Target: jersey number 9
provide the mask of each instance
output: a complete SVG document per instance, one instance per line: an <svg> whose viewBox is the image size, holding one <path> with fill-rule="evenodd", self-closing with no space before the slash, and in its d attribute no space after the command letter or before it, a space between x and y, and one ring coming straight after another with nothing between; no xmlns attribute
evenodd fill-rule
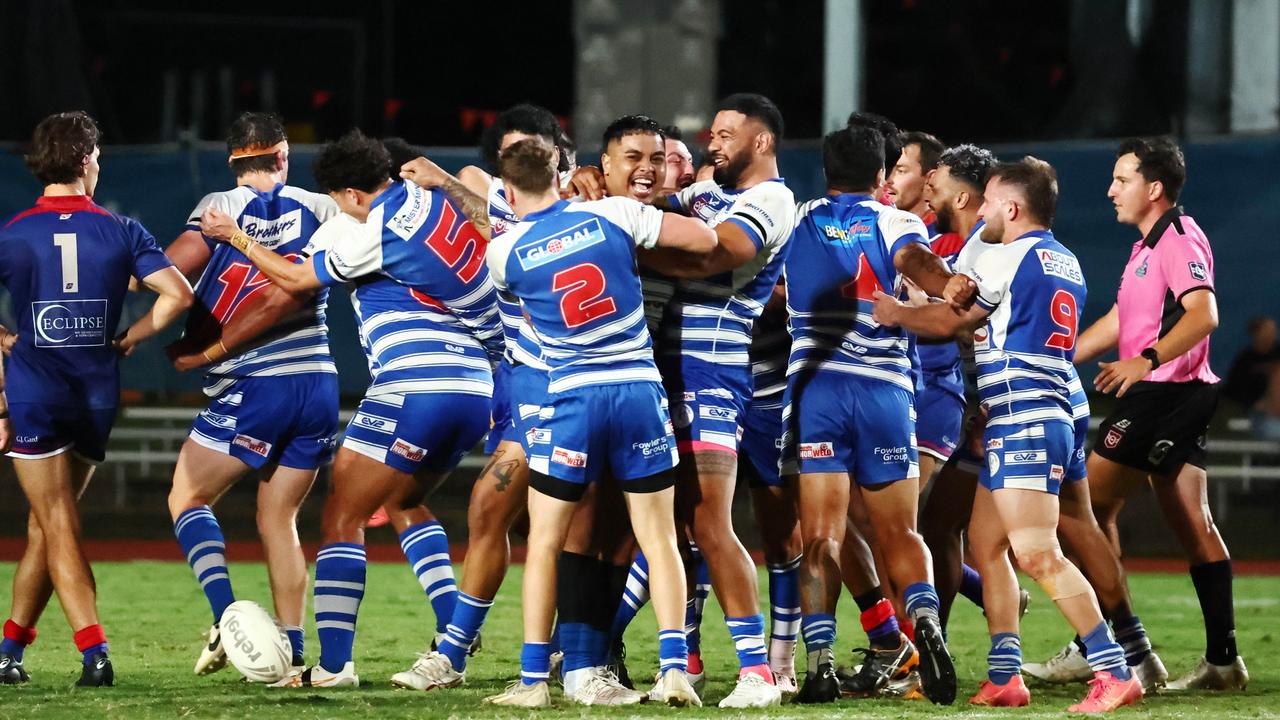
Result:
<svg viewBox="0 0 1280 720"><path fill-rule="evenodd" d="M1053 332L1045 342L1046 347L1059 349L1065 352L1070 351L1074 348L1078 327L1078 311L1076 297L1065 289L1058 289L1051 300L1050 311L1050 316L1054 324L1058 326L1060 330Z"/></svg>

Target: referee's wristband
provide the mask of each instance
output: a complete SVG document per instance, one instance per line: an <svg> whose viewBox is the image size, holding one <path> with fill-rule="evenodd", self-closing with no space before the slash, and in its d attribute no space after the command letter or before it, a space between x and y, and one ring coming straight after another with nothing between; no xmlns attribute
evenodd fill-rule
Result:
<svg viewBox="0 0 1280 720"><path fill-rule="evenodd" d="M1148 359L1151 364L1151 368L1153 371L1159 367L1161 363L1158 353L1154 347L1149 347L1141 351L1140 356L1146 359Z"/></svg>

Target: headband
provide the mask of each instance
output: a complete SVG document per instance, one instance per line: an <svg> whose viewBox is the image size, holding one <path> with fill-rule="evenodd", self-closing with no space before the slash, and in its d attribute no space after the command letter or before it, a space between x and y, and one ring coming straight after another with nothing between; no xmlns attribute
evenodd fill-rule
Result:
<svg viewBox="0 0 1280 720"><path fill-rule="evenodd" d="M289 148L287 139L271 145L250 145L233 149L230 154L228 160L233 161L247 158L267 155L282 151L287 152Z"/></svg>

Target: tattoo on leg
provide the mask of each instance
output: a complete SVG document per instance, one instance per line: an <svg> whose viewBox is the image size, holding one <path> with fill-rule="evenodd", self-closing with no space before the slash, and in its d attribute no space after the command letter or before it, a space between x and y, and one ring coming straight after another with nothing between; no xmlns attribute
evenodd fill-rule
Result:
<svg viewBox="0 0 1280 720"><path fill-rule="evenodd" d="M481 477L491 475L497 478L496 488L497 492L504 492L511 483L520 465L520 460L514 458L503 461L502 457L505 452L499 448L494 454L482 472Z"/></svg>

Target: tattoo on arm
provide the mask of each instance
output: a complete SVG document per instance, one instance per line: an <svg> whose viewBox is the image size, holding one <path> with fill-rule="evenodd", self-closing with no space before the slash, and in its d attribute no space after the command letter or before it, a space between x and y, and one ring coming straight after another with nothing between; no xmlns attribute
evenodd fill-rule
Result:
<svg viewBox="0 0 1280 720"><path fill-rule="evenodd" d="M467 218L486 239L490 238L491 232L487 201L472 191L455 178L451 177L442 184L441 188L447 195L460 205Z"/></svg>

